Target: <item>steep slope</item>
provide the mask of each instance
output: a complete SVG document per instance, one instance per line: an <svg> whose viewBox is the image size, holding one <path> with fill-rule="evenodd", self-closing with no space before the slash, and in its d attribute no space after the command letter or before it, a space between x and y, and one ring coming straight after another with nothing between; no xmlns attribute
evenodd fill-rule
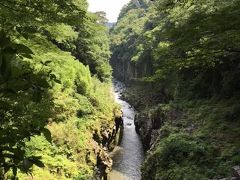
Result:
<svg viewBox="0 0 240 180"><path fill-rule="evenodd" d="M124 96L138 111L135 120L136 129L142 138L147 154L142 170L142 179L149 179L201 179L218 179L231 176L231 168L240 164L240 155L238 150L240 146L240 111L239 107L240 95L239 43L239 29L240 23L237 19L239 15L239 0L224 1L191 1L175 1L159 0L153 2L140 2L140 7L135 5L133 1L124 8L116 25L111 31L111 48L112 52L111 63L113 67L114 77L123 80L130 86Z"/></svg>
<svg viewBox="0 0 240 180"><path fill-rule="evenodd" d="M47 0L41 1L36 0L30 1L19 0L15 1L0 1L0 120L0 179L57 179L90 179L94 177L104 177L113 163L108 154L116 142L115 138L117 134L114 120L120 116L118 107L114 101L111 84L111 68L109 64L110 53L109 48L108 29L100 22L103 17L87 12L87 4L86 0L52 1Z"/></svg>

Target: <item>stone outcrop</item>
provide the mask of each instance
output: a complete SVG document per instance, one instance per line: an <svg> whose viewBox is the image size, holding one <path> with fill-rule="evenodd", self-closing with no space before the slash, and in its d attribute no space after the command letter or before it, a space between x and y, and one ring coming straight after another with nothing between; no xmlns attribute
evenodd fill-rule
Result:
<svg viewBox="0 0 240 180"><path fill-rule="evenodd" d="M219 179L220 180L240 180L240 166L235 166L233 167L232 168L232 177Z"/></svg>
<svg viewBox="0 0 240 180"><path fill-rule="evenodd" d="M143 142L144 149L147 150L153 145L159 136L159 131L158 131L164 124L164 120L165 122L167 118L165 116L164 112L159 109L153 113L144 111L136 114L134 122L135 123L136 131L140 136Z"/></svg>
<svg viewBox="0 0 240 180"><path fill-rule="evenodd" d="M138 113L135 115L134 122L136 130L136 131L140 136L142 140L144 149L146 150L149 149L150 144L151 140L152 128L152 122L148 120L148 115L144 113Z"/></svg>
<svg viewBox="0 0 240 180"><path fill-rule="evenodd" d="M115 117L115 123L113 127L103 126L100 131L95 130L95 131L93 135L94 142L93 140L94 153L96 157L96 167L94 173L94 178L97 180L103 180L107 179L107 175L111 170L113 162L111 158L109 153L114 149L115 145L119 144L119 142L121 139L120 137L122 136L123 128L122 117Z"/></svg>
<svg viewBox="0 0 240 180"><path fill-rule="evenodd" d="M240 180L240 166L234 166L232 169L232 175L238 179L236 180Z"/></svg>
<svg viewBox="0 0 240 180"><path fill-rule="evenodd" d="M167 120L171 123L175 123L176 120L183 115L182 110L177 108L168 110L161 105L167 105L170 100L172 100L172 97L170 97L163 87L158 88L154 87L154 85L150 83L142 83L138 81L131 81L131 85L127 87L126 91L122 93L122 97L121 98L132 104L136 111L137 112L135 116L134 122L137 133L141 136L145 150L148 150L157 138L159 132L158 131L164 124Z"/></svg>
<svg viewBox="0 0 240 180"><path fill-rule="evenodd" d="M152 65L150 61L143 62L139 64L134 62L120 59L115 55L117 54L113 54L110 61L111 65L113 68L113 76L118 79L122 81L126 82L132 79L140 78L145 76L148 75L152 74Z"/></svg>

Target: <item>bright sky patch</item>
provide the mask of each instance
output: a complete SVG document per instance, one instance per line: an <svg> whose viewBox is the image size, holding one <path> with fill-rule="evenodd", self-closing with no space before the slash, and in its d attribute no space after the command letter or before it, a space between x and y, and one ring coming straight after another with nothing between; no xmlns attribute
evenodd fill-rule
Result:
<svg viewBox="0 0 240 180"><path fill-rule="evenodd" d="M93 12L100 11L105 11L107 14L107 18L109 21L110 22L116 22L121 9L123 9L121 8L131 0L88 0L89 6L89 11Z"/></svg>

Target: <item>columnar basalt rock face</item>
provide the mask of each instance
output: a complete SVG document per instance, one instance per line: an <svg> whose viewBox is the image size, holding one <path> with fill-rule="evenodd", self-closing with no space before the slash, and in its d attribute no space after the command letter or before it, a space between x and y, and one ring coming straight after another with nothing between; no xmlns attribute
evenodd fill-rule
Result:
<svg viewBox="0 0 240 180"><path fill-rule="evenodd" d="M113 76L118 79L123 81L127 82L131 80L144 77L150 75L152 72L152 67L151 63L145 63L137 64L133 62L129 61L122 61L118 59L114 59L114 57L112 57L111 62L111 64L113 68Z"/></svg>
<svg viewBox="0 0 240 180"><path fill-rule="evenodd" d="M134 63L130 62L126 62L114 59L113 58L112 56L111 64L113 68L113 73L114 77L123 81L128 81L128 80L136 77L135 70L136 72Z"/></svg>

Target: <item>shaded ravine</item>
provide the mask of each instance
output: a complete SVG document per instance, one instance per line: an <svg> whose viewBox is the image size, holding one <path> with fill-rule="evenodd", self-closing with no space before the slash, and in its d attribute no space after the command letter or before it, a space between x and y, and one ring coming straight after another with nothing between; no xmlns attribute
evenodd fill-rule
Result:
<svg viewBox="0 0 240 180"><path fill-rule="evenodd" d="M143 161L144 156L142 144L140 138L136 132L135 130L134 119L135 113L134 108L129 105L126 101L119 99L121 98L121 94L122 92L125 88L124 84L118 81L114 81L114 93L116 101L121 107L123 113L124 129L122 140L119 146L115 147L114 151L111 154L113 161L113 168L108 178L110 180L140 180L141 178L141 174L140 170L141 164Z"/></svg>

